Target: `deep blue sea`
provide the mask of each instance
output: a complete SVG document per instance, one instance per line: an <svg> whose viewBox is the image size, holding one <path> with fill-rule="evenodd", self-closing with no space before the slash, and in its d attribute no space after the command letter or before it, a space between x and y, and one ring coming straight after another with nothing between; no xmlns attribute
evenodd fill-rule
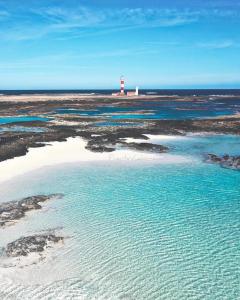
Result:
<svg viewBox="0 0 240 300"><path fill-rule="evenodd" d="M193 95L200 96L206 96L227 95L231 95L240 96L240 89L140 89L140 94L153 95L166 95L193 96ZM115 92L120 91L116 89L74 89L68 90L0 90L0 94L9 95L35 94L57 94L61 93L62 94L66 93L67 94L71 93L95 94L103 95L107 94L110 95Z"/></svg>
<svg viewBox="0 0 240 300"><path fill-rule="evenodd" d="M57 252L50 262L28 268L16 269L11 273L11 266L0 280L0 299L117 299L146 300L150 299L163 300L199 299L210 300L239 300L240 289L240 173L211 164L206 164L203 160L204 153L212 152L219 154L239 154L240 138L235 136L196 136L192 136L161 139L155 138L154 142L170 146L172 156L188 158L188 162L181 163L172 161L163 164L149 161L125 162L78 163L41 169L14 179L1 186L0 195L1 202L35 194L64 193L64 198L46 203L43 211L35 212L22 221L1 233L0 247L20 236L37 232L50 228L62 228L62 232L67 236L64 247Z"/></svg>

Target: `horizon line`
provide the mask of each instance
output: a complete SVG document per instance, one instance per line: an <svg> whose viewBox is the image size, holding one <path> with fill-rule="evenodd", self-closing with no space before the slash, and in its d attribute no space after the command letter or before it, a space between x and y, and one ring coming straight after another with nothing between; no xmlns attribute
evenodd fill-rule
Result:
<svg viewBox="0 0 240 300"><path fill-rule="evenodd" d="M62 89L58 88L25 88L21 89L17 88L18 89L12 88L10 89L0 89L1 92L8 91L89 91L93 90L104 91L108 91L119 90L119 88L66 88ZM201 88L195 87L197 88L192 87L194 88L145 88L139 89L140 91L153 90L240 90L240 87L236 88L232 88L228 87L224 88ZM135 88L133 88L125 88L125 90L131 90Z"/></svg>

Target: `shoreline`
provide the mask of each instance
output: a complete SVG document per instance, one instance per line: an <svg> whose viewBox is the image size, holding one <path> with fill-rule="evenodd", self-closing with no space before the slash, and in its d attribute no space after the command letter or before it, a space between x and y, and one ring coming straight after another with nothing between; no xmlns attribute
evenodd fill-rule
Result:
<svg viewBox="0 0 240 300"><path fill-rule="evenodd" d="M113 152L96 153L86 149L87 141L79 137L68 138L67 141L59 142L54 142L46 144L44 147L34 148L29 148L29 152L25 156L16 157L0 162L0 184L21 175L23 175L41 168L77 162L89 162L106 161L110 162L127 161L142 161L140 162L152 161L155 163L165 164L174 163L186 163L192 161L187 156L165 153L158 153L144 152L127 149L117 149ZM160 135L153 138L164 139L166 136ZM136 138L135 142L140 142ZM166 138L175 138L169 136Z"/></svg>
<svg viewBox="0 0 240 300"><path fill-rule="evenodd" d="M26 94L22 93L24 94L14 95L15 94L11 95L4 94L0 95L0 102L32 102L37 101L35 102L57 101L69 101L69 102L77 100L80 101L95 99L103 99L125 100L132 99L136 100L139 99L143 99L147 97L151 99L168 97L169 98L173 98L177 96L167 95L146 95L144 94L136 96L129 96L125 95L121 96L116 96L109 94L94 94L72 93L60 94L62 93L52 94L47 94L49 93L41 94L36 93L34 94Z"/></svg>
<svg viewBox="0 0 240 300"><path fill-rule="evenodd" d="M3 102L16 103L20 103L41 102L54 101L61 102L65 101L69 102L74 101L83 101L96 99L97 100L105 99L108 100L139 100L152 99L150 100L159 99L174 99L177 101L190 101L194 98L199 98L199 100L205 99L206 96L202 95L171 95L167 94L163 95L157 94L142 94L131 96L124 95L120 95L116 96L111 94L85 93L70 93L72 92L66 93L38 93L36 90L36 93L28 94L29 93L15 94L0 94L0 103ZM218 94L220 95L207 95L216 99L223 99L230 98L232 99L239 98L239 95L224 95Z"/></svg>
<svg viewBox="0 0 240 300"><path fill-rule="evenodd" d="M32 254L26 257L3 259L0 265L0 278L1 280L0 289L3 295L6 290L21 290L24 297L31 297L33 289L34 295L38 295L37 291L45 290L56 291L55 295L63 295L66 291L66 298L68 295L67 284L71 285L74 278L81 278L81 282L94 282L101 285L96 279L93 266L100 266L95 262L89 264L90 268L90 272L85 271L88 265L83 265L86 260L91 262L91 257L78 255L75 253L81 253L81 249L78 245L80 241L84 240L84 226L80 232L74 230L84 224L84 220L72 228L76 216L81 219L78 215L78 210L65 219L65 223L54 224L50 228L45 215L51 214L51 208L60 205L58 209L62 217L65 213L63 209L65 206L58 203L53 204L45 202L45 207L43 211L30 211L27 215L27 217L13 227L8 227L3 235L5 240L3 244L18 240L20 235L24 236L37 235L56 226L56 232L68 240L65 244L60 243L51 248L47 248L43 254ZM96 162L101 161L110 164L113 162L118 164L134 162L138 164L144 162L160 163L165 164L170 162L175 163L188 163L193 161L193 157L184 156L172 154L159 154L142 152L131 150L122 150L118 149L110 153L95 153L85 149L87 141L82 138L76 137L60 142L52 142L43 147L37 148L29 148L29 152L25 156L13 158L1 163L0 164L0 187L3 171L1 167L5 163L7 172L11 171L9 168L12 164L20 174L8 174L13 175L10 180L6 185L12 189L15 181L11 181L16 176L21 176L28 166L33 168L27 176L32 176L31 172L43 168L43 175L48 172L48 166L54 168L62 164L78 162L91 163L94 167ZM176 140L183 141L188 136L160 135L143 134L149 138L147 142L151 143L157 140L161 142L168 140ZM155 204L148 212L165 210L169 215L168 204L168 198L162 197L167 204L155 209ZM131 228L133 230L142 230L141 222L132 217L133 221ZM126 143L146 141L139 138L122 138ZM185 199L179 203L186 209L190 204L190 202L184 204ZM94 234L88 232L85 234L90 236L90 240L94 241ZM163 244L168 241L164 234L160 241ZM71 267L76 265L82 258L83 260L81 267ZM201 206L204 212L206 210L206 203L205 200ZM67 225L71 217L73 220L69 228ZM176 206L176 211L181 212L181 206ZM92 244L86 244L86 249L91 249ZM145 206L140 206L136 207L145 210ZM150 226L150 229L155 229L155 224ZM195 210L198 205L194 203L193 206ZM169 223L174 231L176 227ZM60 222L57 217L54 222ZM167 254L169 248L164 248ZM22 180L28 182L24 176ZM82 294L82 285L79 288ZM181 219L178 224L182 226ZM94 207L90 205L90 211ZM54 219L52 214L49 218ZM162 219L167 215L164 213ZM138 203L133 203L134 207ZM47 206L50 210L45 210ZM66 269L66 273L61 271ZM163 183L162 187L167 186ZM77 250L72 252L73 248ZM90 224L87 228L91 228Z"/></svg>

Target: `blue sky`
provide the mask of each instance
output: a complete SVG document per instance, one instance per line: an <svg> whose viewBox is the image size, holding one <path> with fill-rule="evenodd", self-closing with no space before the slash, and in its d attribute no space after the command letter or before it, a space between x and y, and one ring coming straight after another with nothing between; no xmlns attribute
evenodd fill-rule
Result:
<svg viewBox="0 0 240 300"><path fill-rule="evenodd" d="M124 74L129 88L138 85L143 88L240 88L240 0L234 0L190 0L171 0L166 1L156 0L119 0L21 0L0 0L0 89L28 89L117 88L120 75Z"/></svg>

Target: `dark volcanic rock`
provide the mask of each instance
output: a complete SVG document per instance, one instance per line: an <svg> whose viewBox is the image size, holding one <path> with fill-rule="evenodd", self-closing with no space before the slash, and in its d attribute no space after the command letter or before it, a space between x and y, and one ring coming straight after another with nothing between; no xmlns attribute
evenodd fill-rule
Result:
<svg viewBox="0 0 240 300"><path fill-rule="evenodd" d="M228 168L236 170L240 170L240 156L229 156L231 155L218 156L214 154L208 154L206 161L206 162L218 164L222 167Z"/></svg>
<svg viewBox="0 0 240 300"><path fill-rule="evenodd" d="M154 144L150 143L136 143L133 142L129 143L123 143L121 144L128 148L140 151L145 151L157 153L166 153L169 149L168 147L161 145Z"/></svg>
<svg viewBox="0 0 240 300"><path fill-rule="evenodd" d="M44 128L49 130L48 131L35 133L33 132L6 132L0 135L0 161L2 161L16 157L25 155L30 147L43 147L46 143L56 141L66 141L67 138L76 136L75 130L68 127L59 126L52 129L48 128L46 123ZM22 125L23 121L22 123L11 123L14 125ZM27 122L29 126L31 122ZM33 125L30 126L35 127Z"/></svg>
<svg viewBox="0 0 240 300"><path fill-rule="evenodd" d="M42 252L48 247L63 240L63 237L60 237L53 234L39 234L41 235L36 235L24 237L22 237L15 241L8 244L4 250L4 251L8 257L13 257L26 256L30 253L34 253L32 252L38 253Z"/></svg>
<svg viewBox="0 0 240 300"><path fill-rule="evenodd" d="M82 136L88 140L88 144L85 148L91 151L96 152L112 152L116 150L115 145L118 144L124 144L126 143L121 140L124 138L128 138L143 139L148 140L148 137L140 133L139 134L139 129L131 130L119 129L115 132L106 132L96 135L93 133L89 135L86 135L86 131Z"/></svg>
<svg viewBox="0 0 240 300"><path fill-rule="evenodd" d="M89 143L87 149L97 152L114 151L115 145L120 144L122 139L129 137L137 139L148 139L145 134L183 135L190 133L209 133L240 134L240 117L238 116L198 119L174 120L156 119L133 119L140 124L133 127L112 126L108 127L104 126L95 126L95 122L109 122L109 117L103 115L96 117L75 115L71 113L67 114L55 114L60 109L89 110L95 110L101 107L138 107L141 101L145 102L148 101L148 105L153 107L161 101L176 101L180 103L184 101L188 102L190 106L198 101L206 101L205 97L197 96L187 96L183 98L178 96L164 97L140 97L136 99L124 97L119 99L104 96L102 97L97 96L83 97L80 95L73 96L69 94L69 98L59 101L58 97L48 95L49 100L45 101L36 100L34 95L30 95L28 101L20 100L12 102L8 100L8 96L4 96L0 104L0 114L3 116L16 116L25 114L29 116L39 116L43 114L52 120L48 122L35 121L11 123L11 126L41 127L45 131L41 132L0 132L0 162L12 158L25 155L28 151L30 147L43 147L47 143L55 141L66 141L67 138L80 136L86 139ZM126 118L120 120L127 122L134 121ZM147 109L141 113L147 115L148 111ZM219 101L222 97L216 97L215 101ZM232 97L233 100L239 98ZM4 127L9 125L3 124Z"/></svg>
<svg viewBox="0 0 240 300"><path fill-rule="evenodd" d="M19 219L24 217L25 216L25 212L32 210L41 209L41 205L38 203L43 202L44 202L50 199L63 196L60 194L54 194L50 195L41 195L29 197L23 199L18 201L12 201L0 204L0 227L1 227Z"/></svg>
<svg viewBox="0 0 240 300"><path fill-rule="evenodd" d="M115 151L115 148L109 147L103 145L95 144L88 144L85 148L93 152L111 152Z"/></svg>

